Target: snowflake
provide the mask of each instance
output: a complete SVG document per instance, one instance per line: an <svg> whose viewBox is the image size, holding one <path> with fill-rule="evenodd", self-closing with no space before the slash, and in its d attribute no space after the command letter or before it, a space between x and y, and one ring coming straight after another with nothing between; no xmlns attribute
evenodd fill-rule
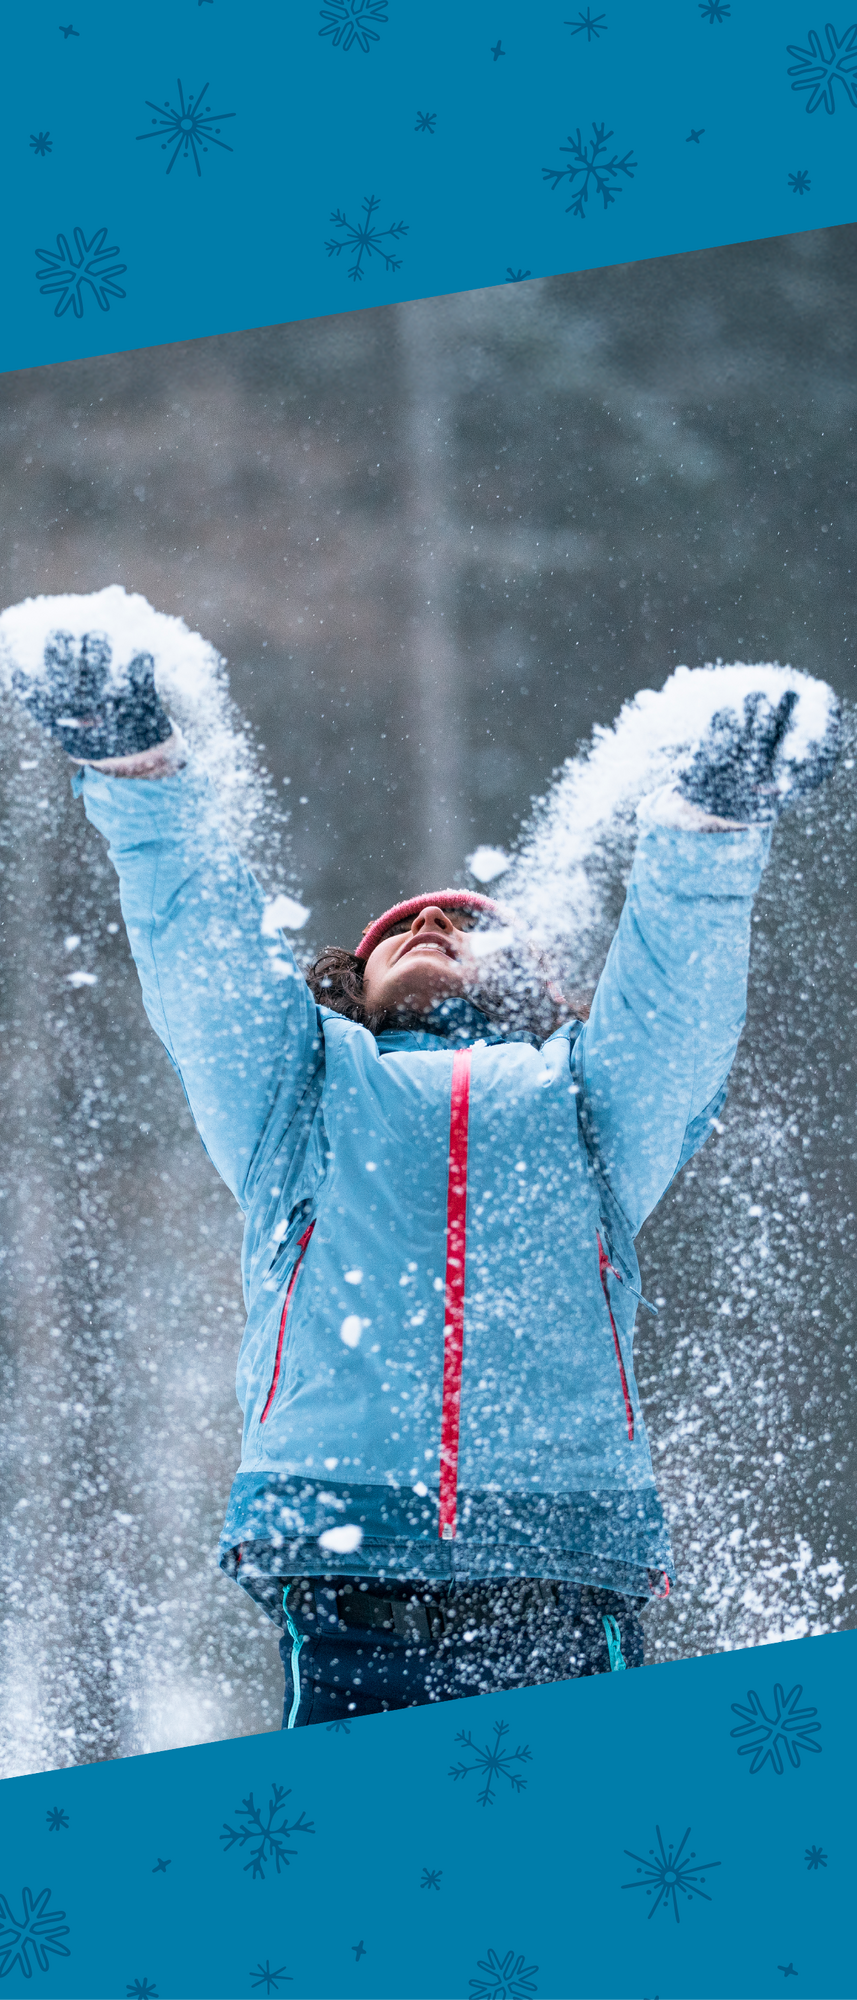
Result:
<svg viewBox="0 0 857 2000"><path fill-rule="evenodd" d="M30 135L30 143L36 155L46 156L52 149L53 144L48 131L40 132L36 135Z"/></svg>
<svg viewBox="0 0 857 2000"><path fill-rule="evenodd" d="M711 23L720 22L731 15L731 4L725 4L725 0L698 0L699 10L703 18Z"/></svg>
<svg viewBox="0 0 857 2000"><path fill-rule="evenodd" d="M638 1862L638 1881L620 1885L624 1888L645 1886L647 1897L655 1886L658 1892L649 1914L650 1919L663 1901L665 1911L671 1899L676 1922L680 1921L676 1894L683 1894L689 1901L695 1895L708 1901L712 1900L699 1885L706 1879L704 1870L720 1866L719 1861L700 1864L691 1869L688 1862L695 1861L695 1851L691 1851L683 1862L681 1857L690 1832L689 1827L674 1852L672 1845L665 1850L660 1828L656 1827L659 1854L650 1848L648 1861L629 1850L625 1850L626 1855Z"/></svg>
<svg viewBox="0 0 857 2000"><path fill-rule="evenodd" d="M807 170L800 170L788 176L789 186L794 193L802 195L810 190L811 184Z"/></svg>
<svg viewBox="0 0 857 2000"><path fill-rule="evenodd" d="M526 1966L522 1954L515 1958L511 1949L507 1951L502 1961L494 1950L489 1948L487 1960L477 1962L481 1977L469 1981L473 2000L525 2000L537 1991L531 1977L539 1970L537 1965Z"/></svg>
<svg viewBox="0 0 857 2000"><path fill-rule="evenodd" d="M800 1767L800 1750L820 1754L822 1746L813 1740L822 1725L812 1719L818 1714L815 1707L799 1710L796 1705L802 1695L802 1686L796 1685L786 1697L780 1684L774 1686L774 1715L769 1719L755 1691L748 1691L748 1706L732 1704L732 1711L742 1719L741 1724L730 1732L733 1738L748 1738L739 1747L738 1756L751 1756L750 1773L755 1775L770 1757L774 1771L779 1775L784 1771L783 1748L793 1768Z"/></svg>
<svg viewBox="0 0 857 2000"><path fill-rule="evenodd" d="M789 44L787 52L796 59L788 74L797 79L792 85L793 91L811 91L806 108L808 113L815 111L822 102L830 115L836 110L834 84L841 84L850 103L857 107L857 79L853 76L857 65L857 23L846 29L841 39L831 24L827 24L828 54L823 49L820 34L814 30L809 31L809 49Z"/></svg>
<svg viewBox="0 0 857 2000"><path fill-rule="evenodd" d="M248 1824L234 1829L226 1822L220 1837L225 1843L224 1853L237 1843L243 1848L248 1842L255 1841L256 1845L244 1870L252 1869L253 1878L264 1878L264 1862L274 1860L278 1875L297 1851L286 1846L286 1841L295 1833L313 1833L314 1829L312 1822L306 1822L304 1812L290 1825L285 1817L278 1827L274 1822L290 1792L272 1782L267 1821L263 1822L261 1809L255 1805L252 1793L242 1802L238 1817L244 1819Z"/></svg>
<svg viewBox="0 0 857 2000"><path fill-rule="evenodd" d="M285 1966L273 1972L267 1959L263 1968L260 1961L257 1966L259 1977L249 1974L253 1981L254 1990L260 1989L264 1986L268 1996L282 1978L291 1981L292 1976L287 1974Z"/></svg>
<svg viewBox="0 0 857 2000"><path fill-rule="evenodd" d="M66 1957L70 1955L69 1948L59 1940L68 1935L69 1926L64 1923L65 1911L47 1911L51 1890L47 1887L35 1898L26 1886L22 1891L22 1915L20 1919L15 1917L5 1896L0 1895L0 1977L4 1977L19 1964L24 1979L32 1977L31 1951L40 1970L45 1973L50 1969L49 1952Z"/></svg>
<svg viewBox="0 0 857 2000"><path fill-rule="evenodd" d="M83 317L84 307L82 292L84 285L89 285L101 309L108 312L111 297L125 299L126 293L114 281L128 269L124 264L108 262L119 255L118 245L104 248L107 228L98 229L88 244L80 226L73 231L77 255L73 255L65 236L57 235L57 251L37 249L36 255L43 260L43 267L36 274L42 294L59 293L54 316L61 317L71 305L77 319Z"/></svg>
<svg viewBox="0 0 857 2000"><path fill-rule="evenodd" d="M136 1980L126 1985L126 1992L127 2000L158 2000L157 1992L155 1986L149 1984L148 1979Z"/></svg>
<svg viewBox="0 0 857 2000"><path fill-rule="evenodd" d="M55 1808L47 1812L46 1817L49 1830L60 1830L69 1825L69 1818L63 1809Z"/></svg>
<svg viewBox="0 0 857 2000"><path fill-rule="evenodd" d="M821 1848L813 1845L805 1851L805 1859L808 1871L818 1870L819 1866L827 1868L828 1858Z"/></svg>
<svg viewBox="0 0 857 2000"><path fill-rule="evenodd" d="M515 283L524 281L531 276L530 270L516 269L507 266L506 282L511 282Z"/></svg>
<svg viewBox="0 0 857 2000"><path fill-rule="evenodd" d="M585 14L580 13L576 21L569 20L564 23L570 27L573 35L583 31L586 32L588 43L593 37L597 39L600 34L606 31L606 18L604 14L593 17L588 7Z"/></svg>
<svg viewBox="0 0 857 2000"><path fill-rule="evenodd" d="M375 251L382 257L388 270L400 269L402 260L383 248L382 237L397 239L407 233L408 225L401 221L380 232L373 225L372 218L380 203L375 196L364 198L363 205L365 215L362 223L349 223L343 211L335 211L331 216L332 223L346 232L343 238L328 240L325 246L330 256L339 254L343 249L356 250L355 261L347 273L353 281L362 280L361 262L364 252L370 257Z"/></svg>
<svg viewBox="0 0 857 2000"><path fill-rule="evenodd" d="M449 1775L456 1780L474 1770L485 1772L485 1787L478 1795L478 1800L483 1806L494 1802L493 1785L499 1776L507 1777L514 1790L520 1793L526 1788L526 1780L511 1771L509 1767L512 1763L532 1761L528 1746L519 1746L513 1753L502 1746L502 1740L508 1732L508 1724L495 1722L495 1741L493 1747L488 1745L481 1749L475 1745L469 1732L458 1732L455 1740L474 1752L476 1760L472 1766L462 1763L450 1767Z"/></svg>
<svg viewBox="0 0 857 2000"><path fill-rule="evenodd" d="M591 182L601 196L605 209L615 201L617 190L613 184L620 173L631 179L637 164L632 158L630 150L620 161L615 153L609 160L602 157L609 139L614 134L593 122L593 139L584 144L579 129L560 150L571 154L573 164L557 169L543 168L543 178L552 182L554 191L566 177L573 186L578 175L582 176L582 184L566 210L582 218L589 195Z"/></svg>
<svg viewBox="0 0 857 2000"><path fill-rule="evenodd" d="M350 1725L343 1721L337 1720L326 1726L328 1733L334 1732L336 1733L343 1732L350 1735Z"/></svg>
<svg viewBox="0 0 857 2000"><path fill-rule="evenodd" d="M162 108L147 99L147 106L158 115L151 121L153 130L137 136L138 141L165 134L161 149L166 151L175 139L175 147L166 170L169 175L181 151L186 160L192 152L198 177L201 173L198 146L206 153L211 142L223 150L234 151L219 137L220 127L216 120L234 117L234 112L213 114L203 104L208 88L207 83L194 99L190 96L185 100L182 84L179 78L177 84L179 103L175 108L166 100Z"/></svg>
<svg viewBox="0 0 857 2000"><path fill-rule="evenodd" d="M420 1884L420 1888L433 1888L440 1891L440 1878L442 1874L443 1870L430 1870L424 1867L422 1878Z"/></svg>
<svg viewBox="0 0 857 2000"><path fill-rule="evenodd" d="M437 117L437 113L424 113L417 111L417 122L414 128L418 133L423 131L433 134L435 130Z"/></svg>
<svg viewBox="0 0 857 2000"><path fill-rule="evenodd" d="M356 43L364 53L369 53L371 42L378 42L380 38L373 23L380 25L389 21L386 9L387 0L329 0L320 10L322 20L327 24L319 30L319 37L331 36L334 48L342 45L347 52Z"/></svg>

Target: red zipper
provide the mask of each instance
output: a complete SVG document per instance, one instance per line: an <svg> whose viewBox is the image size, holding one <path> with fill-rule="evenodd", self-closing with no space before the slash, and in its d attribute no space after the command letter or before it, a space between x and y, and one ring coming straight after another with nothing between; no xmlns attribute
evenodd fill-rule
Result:
<svg viewBox="0 0 857 2000"><path fill-rule="evenodd" d="M260 1421L265 1423L276 1391L279 1377L287 1315L295 1285L315 1224L314 1219L299 1240L299 1254L292 1269L284 1302L280 1324L273 1376L267 1400Z"/></svg>
<svg viewBox="0 0 857 2000"><path fill-rule="evenodd" d="M600 1234L596 1232L599 1260L599 1274L610 1321L624 1400L629 1440L632 1444L634 1440L634 1416L628 1388L627 1378L607 1284L607 1273L610 1272L622 1282L621 1275L608 1259L602 1245Z"/></svg>
<svg viewBox="0 0 857 2000"><path fill-rule="evenodd" d="M447 1248L444 1305L444 1355L440 1453L439 1538L453 1540L456 1529L458 1462L464 1316L470 1052L458 1050L453 1057L450 1111L450 1134L447 1203Z"/></svg>

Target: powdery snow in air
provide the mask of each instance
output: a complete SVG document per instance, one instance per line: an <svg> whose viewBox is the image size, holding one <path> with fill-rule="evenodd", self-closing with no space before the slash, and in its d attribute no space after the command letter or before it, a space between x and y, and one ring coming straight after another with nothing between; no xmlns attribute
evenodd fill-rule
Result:
<svg viewBox="0 0 857 2000"><path fill-rule="evenodd" d="M831 688L798 670L773 663L717 665L694 670L680 665L659 691L643 689L625 703L612 726L595 725L589 744L563 764L547 797L538 803L503 882L503 902L518 909L542 944L561 948L562 959L579 975L591 956L602 918L602 898L590 870L606 845L631 829L634 811L643 798L669 784L686 764L718 710L730 708L741 714L746 696L759 690L775 705L792 688L799 696L787 742L787 757L798 764L825 736L836 699Z"/></svg>

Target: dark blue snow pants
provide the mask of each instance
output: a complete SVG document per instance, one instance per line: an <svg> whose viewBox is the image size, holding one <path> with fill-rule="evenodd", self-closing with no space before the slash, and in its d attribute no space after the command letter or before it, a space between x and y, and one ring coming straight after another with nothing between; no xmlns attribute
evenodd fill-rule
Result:
<svg viewBox="0 0 857 2000"><path fill-rule="evenodd" d="M525 1580L446 1585L356 1579L303 1577L284 1581L286 1626L280 1645L286 1682L283 1728L322 1723L331 1728L367 1714L565 1679L643 1664L643 1631L639 1612L643 1600L573 1583Z"/></svg>

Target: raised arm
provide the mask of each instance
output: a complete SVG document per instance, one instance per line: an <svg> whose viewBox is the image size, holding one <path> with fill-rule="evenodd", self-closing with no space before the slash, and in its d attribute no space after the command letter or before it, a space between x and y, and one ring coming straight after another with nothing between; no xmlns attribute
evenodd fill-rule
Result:
<svg viewBox="0 0 857 2000"><path fill-rule="evenodd" d="M0 655L17 696L35 719L82 767L75 781L90 819L106 837L120 881L122 907L150 1019L181 1076L203 1142L226 1183L245 1207L270 1149L288 1146L305 1124L297 1115L323 1058L316 1007L287 947L262 936L263 899L257 883L224 837L216 796L192 765L180 768L185 754L158 693L154 668L166 658L211 672L215 661L200 636L115 586L89 596L29 599L0 616Z"/></svg>
<svg viewBox="0 0 857 2000"><path fill-rule="evenodd" d="M156 778L113 776L89 766L76 780L88 817L108 839L110 856L119 876L122 909L150 1020L180 1074L197 1127L214 1164L239 1201L246 1206L269 1141L286 1135L322 1057L316 1005L285 942L262 936L263 895L255 879L219 831L216 794L189 765L174 774Z"/></svg>
<svg viewBox="0 0 857 2000"><path fill-rule="evenodd" d="M716 711L678 783L647 803L649 825L639 842L623 913L597 989L588 1024L574 1046L573 1058L586 1130L595 1159L635 1234L681 1165L704 1140L719 1109L745 1016L751 911L777 815L828 777L835 763L839 734L838 703L826 685L786 669L740 669L744 681L756 671L767 678L734 703ZM702 670L707 689L718 686L716 670ZM721 686L734 689L735 670L724 669Z"/></svg>
<svg viewBox="0 0 857 2000"><path fill-rule="evenodd" d="M582 1100L585 1127L593 1152L635 1235L685 1158L704 1139L718 1110L744 1022L752 904L770 844L770 829L755 826L734 832L690 831L655 825L640 838L622 915L598 986L588 1022L573 1048L573 1068Z"/></svg>

